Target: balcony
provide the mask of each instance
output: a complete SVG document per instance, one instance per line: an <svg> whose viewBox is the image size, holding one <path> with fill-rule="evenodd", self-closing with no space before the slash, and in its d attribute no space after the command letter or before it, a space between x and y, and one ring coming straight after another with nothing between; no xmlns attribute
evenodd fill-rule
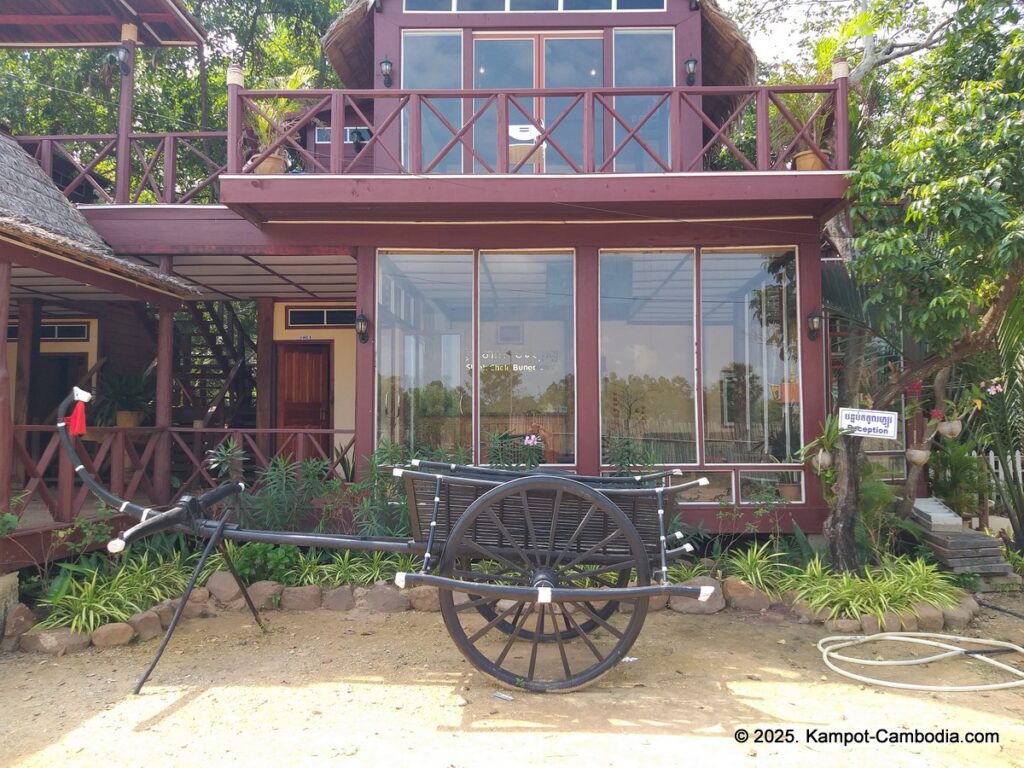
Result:
<svg viewBox="0 0 1024 768"><path fill-rule="evenodd" d="M844 77L823 85L519 90L515 91L253 90L230 85L227 132L130 135L128 158L118 157L116 135L17 137L74 201L85 203L154 204L227 204L255 222L294 220L299 209L308 220L419 216L432 207L436 216L487 217L499 211L543 218L553 194L568 205L612 204L624 215L677 215L680 202L694 215L707 214L725 202L741 204L738 213L821 215L843 197L848 166L847 81ZM117 163L130 163L125 188L117 188ZM462 186L452 177L473 177L481 182ZM802 171L804 159L811 159L813 171Z"/></svg>

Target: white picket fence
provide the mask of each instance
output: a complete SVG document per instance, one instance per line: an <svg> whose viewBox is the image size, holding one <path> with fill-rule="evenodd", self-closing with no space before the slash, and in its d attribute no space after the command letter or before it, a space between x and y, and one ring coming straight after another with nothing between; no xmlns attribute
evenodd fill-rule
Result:
<svg viewBox="0 0 1024 768"><path fill-rule="evenodd" d="M1005 477L1006 473L1002 464L997 458L995 453L990 451L984 457L992 474L999 480L1003 481L1010 479ZM1013 457L1015 476L1019 478L1024 477L1024 469L1022 453L1018 450ZM998 489L998 485L994 490L996 497L993 501L1000 502Z"/></svg>

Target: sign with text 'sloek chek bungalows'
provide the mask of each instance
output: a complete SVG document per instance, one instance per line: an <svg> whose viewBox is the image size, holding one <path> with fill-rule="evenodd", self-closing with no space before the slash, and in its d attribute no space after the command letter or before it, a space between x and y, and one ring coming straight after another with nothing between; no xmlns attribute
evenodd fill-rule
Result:
<svg viewBox="0 0 1024 768"><path fill-rule="evenodd" d="M839 425L841 430L853 430L848 433L857 436L894 440L898 439L898 420L899 414L896 412L878 411L848 408L839 408Z"/></svg>

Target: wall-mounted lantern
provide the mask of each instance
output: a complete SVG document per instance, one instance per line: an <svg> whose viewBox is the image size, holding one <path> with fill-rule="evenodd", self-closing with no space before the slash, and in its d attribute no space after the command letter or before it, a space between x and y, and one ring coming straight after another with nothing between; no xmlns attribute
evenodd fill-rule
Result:
<svg viewBox="0 0 1024 768"><path fill-rule="evenodd" d="M686 80L687 86L694 86L696 79L696 73L698 61L697 59L691 57L685 61Z"/></svg>
<svg viewBox="0 0 1024 768"><path fill-rule="evenodd" d="M369 321L365 314L360 312L355 319L355 325L354 325L358 341L361 343L367 343L369 336Z"/></svg>
<svg viewBox="0 0 1024 768"><path fill-rule="evenodd" d="M385 87L390 88L393 82L392 77L393 63L386 57L380 61L379 66L383 81Z"/></svg>
<svg viewBox="0 0 1024 768"><path fill-rule="evenodd" d="M807 317L807 323L808 331L807 335L809 340L814 341L818 339L822 326L823 317L820 309L813 309Z"/></svg>

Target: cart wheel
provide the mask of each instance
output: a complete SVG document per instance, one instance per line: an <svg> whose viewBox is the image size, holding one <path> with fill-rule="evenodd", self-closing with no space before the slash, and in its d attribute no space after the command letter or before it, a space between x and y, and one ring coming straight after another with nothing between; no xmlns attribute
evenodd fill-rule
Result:
<svg viewBox="0 0 1024 768"><path fill-rule="evenodd" d="M575 690L592 682L613 668L635 642L647 614L647 598L596 603L570 600L537 604L533 588L544 586L563 588L593 584L618 586L634 572L638 586L650 584L648 556L637 530L621 510L601 493L567 477L533 476L509 481L481 496L466 509L448 536L439 565L440 575L466 582L466 590L440 590L440 607L447 629L460 650L474 666L508 686L542 692ZM497 600L473 594L474 582L530 587L531 595L520 600ZM616 612L617 604L630 602L632 612Z"/></svg>

